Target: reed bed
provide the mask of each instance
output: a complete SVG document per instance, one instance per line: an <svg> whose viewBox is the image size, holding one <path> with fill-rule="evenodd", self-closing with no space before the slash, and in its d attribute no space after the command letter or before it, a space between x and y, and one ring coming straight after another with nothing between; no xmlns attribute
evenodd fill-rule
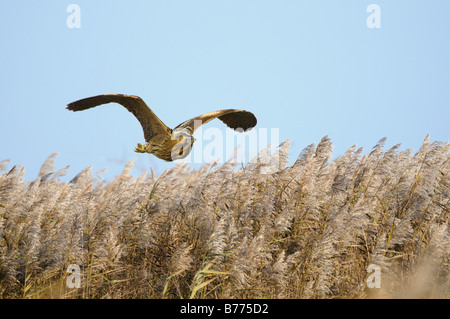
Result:
<svg viewBox="0 0 450 319"><path fill-rule="evenodd" d="M24 180L24 166L9 168L7 161L0 162L0 298L398 298L449 298L450 245L448 224L450 205L450 156L448 143L430 142L427 136L419 151L399 150L399 144L385 151L383 138L367 155L353 145L340 158L332 159L332 141L325 136L317 146L313 144L305 148L294 163L288 161L289 141L283 142L275 153L264 152L244 167L234 165L231 161L222 164L208 163L196 171L183 164L176 165L159 176L147 174L137 177L131 176L132 162L128 163L120 175L107 183L89 167L68 182L60 181L66 169L54 171L55 153L43 164L38 179L30 182ZM379 268L380 288L368 288L372 267ZM73 273L67 270L74 265L80 268L79 288L69 288Z"/></svg>

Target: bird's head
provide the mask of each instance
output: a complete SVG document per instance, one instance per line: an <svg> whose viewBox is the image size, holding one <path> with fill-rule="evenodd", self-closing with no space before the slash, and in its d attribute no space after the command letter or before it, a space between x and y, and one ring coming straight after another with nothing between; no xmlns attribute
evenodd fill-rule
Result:
<svg viewBox="0 0 450 319"><path fill-rule="evenodd" d="M178 159L182 159L188 156L196 139L192 136L189 130L185 128L177 129L172 131L171 139L173 144L171 154L171 159L174 160Z"/></svg>

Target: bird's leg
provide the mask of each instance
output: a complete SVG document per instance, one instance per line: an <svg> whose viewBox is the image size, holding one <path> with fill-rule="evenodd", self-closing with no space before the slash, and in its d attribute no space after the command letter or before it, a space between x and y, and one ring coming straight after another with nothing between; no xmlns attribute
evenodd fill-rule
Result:
<svg viewBox="0 0 450 319"><path fill-rule="evenodd" d="M146 150L146 145L145 145L138 143L137 147L135 148L135 152L140 153L144 153L148 152Z"/></svg>

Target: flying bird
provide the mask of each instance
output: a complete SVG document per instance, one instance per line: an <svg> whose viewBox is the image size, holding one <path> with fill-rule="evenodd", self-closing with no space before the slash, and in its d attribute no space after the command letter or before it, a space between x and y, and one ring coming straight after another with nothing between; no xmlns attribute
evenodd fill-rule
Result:
<svg viewBox="0 0 450 319"><path fill-rule="evenodd" d="M103 104L112 103L117 103L123 106L137 118L142 127L146 144L138 144L134 152L143 153L150 153L161 159L168 161L185 158L190 152L195 141L192 135L198 127L216 118L218 118L229 127L240 132L249 130L257 125L257 119L251 112L243 110L232 109L228 109L210 112L193 118L183 122L173 129L166 126L154 113L140 97L131 95L117 94L105 94L82 99L68 104L67 109L73 111L80 111L95 107Z"/></svg>

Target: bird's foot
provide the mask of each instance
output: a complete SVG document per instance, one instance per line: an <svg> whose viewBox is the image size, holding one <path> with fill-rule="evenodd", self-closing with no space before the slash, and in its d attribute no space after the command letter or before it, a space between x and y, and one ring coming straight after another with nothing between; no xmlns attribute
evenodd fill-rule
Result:
<svg viewBox="0 0 450 319"><path fill-rule="evenodd" d="M139 143L138 144L136 148L135 147L135 152L140 153L146 153L146 150L145 145L143 145Z"/></svg>

